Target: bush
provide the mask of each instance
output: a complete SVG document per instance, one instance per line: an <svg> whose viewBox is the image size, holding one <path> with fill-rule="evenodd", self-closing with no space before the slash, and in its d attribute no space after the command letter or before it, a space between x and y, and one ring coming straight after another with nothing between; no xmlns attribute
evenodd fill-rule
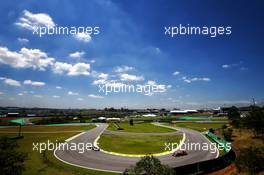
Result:
<svg viewBox="0 0 264 175"><path fill-rule="evenodd" d="M228 141L232 141L232 139L233 129L230 128L222 130L222 134L225 140Z"/></svg>
<svg viewBox="0 0 264 175"><path fill-rule="evenodd" d="M20 152L19 152L15 149L19 147L18 146L15 140L5 137L1 137L0 140L0 166L1 172L0 170L0 175L21 175L24 170L25 170L24 163L27 157L27 154Z"/></svg>
<svg viewBox="0 0 264 175"><path fill-rule="evenodd" d="M264 149L263 147L259 148L253 147L252 147L245 149L241 150L240 154L238 157L235 162L237 169L238 167L239 172L243 171L248 173L252 175L263 170L264 168Z"/></svg>
<svg viewBox="0 0 264 175"><path fill-rule="evenodd" d="M169 167L161 164L160 160L152 156L146 156L142 158L141 159L139 162L137 162L135 167L131 167L130 169L126 169L123 174L128 175L140 175L144 174L149 175L174 175L175 173L175 171Z"/></svg>

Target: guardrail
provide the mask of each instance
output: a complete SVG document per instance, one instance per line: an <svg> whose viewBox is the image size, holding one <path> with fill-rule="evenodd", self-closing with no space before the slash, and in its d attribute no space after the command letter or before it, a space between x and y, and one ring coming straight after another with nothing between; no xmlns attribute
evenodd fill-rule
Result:
<svg viewBox="0 0 264 175"><path fill-rule="evenodd" d="M228 166L235 160L236 156L235 152L231 149L229 152L222 156L215 159L209 160L191 164L178 167L174 168L176 174L182 174L186 175L195 174L204 174L216 171L224 168Z"/></svg>
<svg viewBox="0 0 264 175"><path fill-rule="evenodd" d="M216 135L210 132L209 131L206 135L214 141L220 145L224 147L224 150L226 153L230 151L231 149L231 145L230 147L231 144L222 139Z"/></svg>

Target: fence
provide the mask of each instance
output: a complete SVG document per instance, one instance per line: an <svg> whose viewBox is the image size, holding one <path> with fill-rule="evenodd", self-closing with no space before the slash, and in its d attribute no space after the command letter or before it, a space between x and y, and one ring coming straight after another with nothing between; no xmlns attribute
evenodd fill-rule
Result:
<svg viewBox="0 0 264 175"><path fill-rule="evenodd" d="M226 167L232 163L235 160L236 156L235 152L232 149L224 155L215 159L199 162L191 164L178 167L174 168L176 174L181 174L179 175L185 174L183 175L196 174L203 174L208 173L222 169Z"/></svg>

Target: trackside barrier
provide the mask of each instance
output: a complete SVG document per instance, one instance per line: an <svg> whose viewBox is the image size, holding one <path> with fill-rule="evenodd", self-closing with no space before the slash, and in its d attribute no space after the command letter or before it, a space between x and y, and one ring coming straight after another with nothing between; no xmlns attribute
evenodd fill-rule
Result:
<svg viewBox="0 0 264 175"><path fill-rule="evenodd" d="M214 141L219 144L223 146L224 148L224 150L226 153L229 152L231 148L230 147L229 145L228 147L228 142L227 142L224 140L220 138L211 132L208 132L206 135Z"/></svg>
<svg viewBox="0 0 264 175"><path fill-rule="evenodd" d="M204 161L192 164L182 166L174 168L176 174L184 175L199 174L204 174L213 172L224 168L231 164L234 160L235 160L236 156L235 152L231 149L229 152L222 156L215 159Z"/></svg>

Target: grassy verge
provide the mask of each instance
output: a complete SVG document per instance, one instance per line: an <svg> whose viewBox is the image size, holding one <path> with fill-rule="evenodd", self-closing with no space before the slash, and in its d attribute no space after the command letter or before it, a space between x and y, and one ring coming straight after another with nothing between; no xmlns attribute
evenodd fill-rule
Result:
<svg viewBox="0 0 264 175"><path fill-rule="evenodd" d="M206 131L210 129L211 128L221 128L223 124L219 123L204 123L188 122L182 122L178 123L172 124L172 126L181 127L188 128L199 131L200 132Z"/></svg>
<svg viewBox="0 0 264 175"><path fill-rule="evenodd" d="M150 123L145 123L135 124L132 126L128 123L123 123L117 124L124 130L118 130L116 126L114 124L110 123L107 129L113 131L129 132L144 133L160 133L175 132L175 130L167 128L156 126Z"/></svg>
<svg viewBox="0 0 264 175"><path fill-rule="evenodd" d="M96 126L90 125L86 126L46 126L48 127L42 126L33 126L23 127L21 131L28 132L40 132L38 133L23 133L24 138L17 140L19 145L19 150L28 153L28 160L25 161L26 171L22 174L27 175L37 174L40 175L48 175L52 174L61 175L91 175L89 174L96 175L101 175L114 174L111 173L96 171L77 167L66 164L55 158L52 151L48 151L44 154L33 150L33 143L43 142L47 142L47 140L54 142L64 141L66 139L72 136L77 134L81 131L89 130ZM6 128L0 129L0 136L14 137L18 135L15 133L10 134L6 133L2 133L7 131L12 132L19 130L15 127L10 128ZM55 133L49 134L51 133L40 133L43 132L47 132L68 131L74 131L76 132Z"/></svg>
<svg viewBox="0 0 264 175"><path fill-rule="evenodd" d="M165 151L165 143L179 143L182 138L182 135L168 136L151 136L131 135L110 135L102 134L99 140L99 147L107 151L120 153L131 154L147 154L160 153Z"/></svg>

